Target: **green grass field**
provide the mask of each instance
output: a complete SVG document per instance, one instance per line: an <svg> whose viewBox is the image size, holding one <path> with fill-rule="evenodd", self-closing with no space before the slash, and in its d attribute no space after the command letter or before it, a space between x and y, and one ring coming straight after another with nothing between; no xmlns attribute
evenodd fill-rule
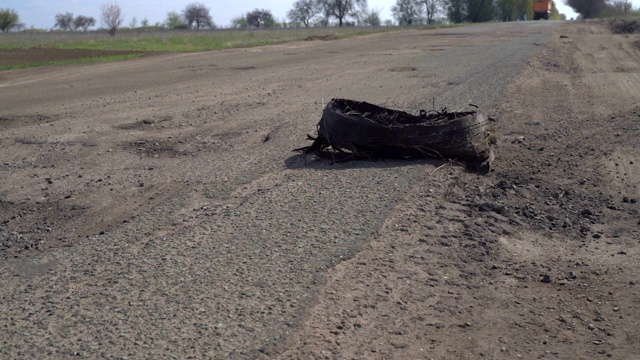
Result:
<svg viewBox="0 0 640 360"><path fill-rule="evenodd" d="M107 56L88 58L72 59L68 60L54 61L43 61L27 62L19 64L13 65L0 65L0 71L9 70L30 68L34 67L49 66L59 65L78 64L85 63L108 62L118 61L130 59L135 58L142 56L142 54L128 54L126 55Z"/></svg>
<svg viewBox="0 0 640 360"><path fill-rule="evenodd" d="M120 30L113 38L104 32L90 32L86 33L74 32L11 33L0 35L0 49L28 48L33 47L63 49L122 50L141 51L178 52L194 52L260 46L307 39L313 36L323 36L330 35L340 38L370 34L401 29L396 27L344 27L342 28L301 28L250 30L202 30L198 31L178 30Z"/></svg>
<svg viewBox="0 0 640 360"><path fill-rule="evenodd" d="M60 65L94 62L117 61L142 56L140 52L197 52L270 45L316 38L329 37L336 39L400 30L426 30L435 29L435 26L408 27L343 27L231 30L227 29L211 30L123 29L119 30L114 37L109 35L104 31L78 32L55 31L51 32L24 32L0 34L0 50L23 49L56 49L63 50L80 49L102 51L131 51L133 54L50 61L46 59L27 60L19 64L0 64L0 71L41 66ZM461 25L455 24L436 27L453 27Z"/></svg>

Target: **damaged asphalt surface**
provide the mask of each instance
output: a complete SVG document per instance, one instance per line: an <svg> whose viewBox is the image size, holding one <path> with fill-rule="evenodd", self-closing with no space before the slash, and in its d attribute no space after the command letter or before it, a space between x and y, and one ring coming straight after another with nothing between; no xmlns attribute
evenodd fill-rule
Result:
<svg viewBox="0 0 640 360"><path fill-rule="evenodd" d="M0 356L7 358L357 358L512 358L516 356L562 358L624 357L638 352L638 237L636 201L640 197L632 175L637 163L637 111L639 65L631 39L611 35L601 24L529 22L396 32L327 42L301 42L267 47L192 54L164 55L116 63L11 71L0 74L0 246ZM291 153L312 133L326 102L333 97L356 99L416 113L433 105L457 109L473 102L495 115L498 144L495 168L488 176L478 176L441 160L357 162L336 165Z"/></svg>

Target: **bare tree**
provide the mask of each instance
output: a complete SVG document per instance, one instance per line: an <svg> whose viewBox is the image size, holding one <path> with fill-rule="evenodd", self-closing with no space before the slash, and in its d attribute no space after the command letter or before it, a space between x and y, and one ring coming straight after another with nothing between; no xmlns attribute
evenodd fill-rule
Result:
<svg viewBox="0 0 640 360"><path fill-rule="evenodd" d="M321 4L316 0L297 0L293 5L292 9L288 11L287 16L290 20L294 22L298 22L303 23L305 27L309 27L310 23L310 20L320 13L321 9Z"/></svg>
<svg viewBox="0 0 640 360"><path fill-rule="evenodd" d="M320 21L318 22L324 27L328 27L330 24L330 20L332 16L331 9L328 5L326 0L318 0L318 2L321 8L321 13L322 17Z"/></svg>
<svg viewBox="0 0 640 360"><path fill-rule="evenodd" d="M357 16L358 7L366 9L367 5L367 0L319 0L320 3L325 13L336 18L338 20L339 26L343 26L344 23L347 18Z"/></svg>
<svg viewBox="0 0 640 360"><path fill-rule="evenodd" d="M106 27L108 32L111 36L115 36L117 30L122 24L124 20L124 16L122 11L120 7L117 3L114 2L110 3L105 3L101 5L101 18L102 24Z"/></svg>
<svg viewBox="0 0 640 360"><path fill-rule="evenodd" d="M266 27L273 27L276 23L276 22L270 10L262 9L256 9L246 14L246 20L248 25L253 27L260 28L261 26Z"/></svg>
<svg viewBox="0 0 640 360"><path fill-rule="evenodd" d="M74 15L72 13L68 12L66 13L59 13L55 15L55 21L54 28L57 27L61 29L66 31L68 30L72 30L73 26L74 19Z"/></svg>
<svg viewBox="0 0 640 360"><path fill-rule="evenodd" d="M422 14L422 7L419 0L397 0L395 5L392 6L391 10L394 17L398 22L400 26L406 25L410 26L419 20Z"/></svg>
<svg viewBox="0 0 640 360"><path fill-rule="evenodd" d="M440 8L442 5L442 0L422 0L422 1L425 5L425 12L427 23L428 24L432 24L433 22L434 16L439 12Z"/></svg>
<svg viewBox="0 0 640 360"><path fill-rule="evenodd" d="M95 18L81 15L79 15L74 19L73 23L73 27L76 29L82 29L83 32L86 32L89 27L95 26L96 22Z"/></svg>
<svg viewBox="0 0 640 360"><path fill-rule="evenodd" d="M197 2L195 3L191 3L187 5L183 12L183 15L189 27L193 27L194 23L196 29L200 29L202 27L214 27L214 24L208 8L202 3Z"/></svg>

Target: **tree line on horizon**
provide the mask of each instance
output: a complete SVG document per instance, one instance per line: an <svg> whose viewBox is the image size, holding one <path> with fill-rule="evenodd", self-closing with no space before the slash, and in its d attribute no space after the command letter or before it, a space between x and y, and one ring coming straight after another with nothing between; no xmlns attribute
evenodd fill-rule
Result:
<svg viewBox="0 0 640 360"><path fill-rule="evenodd" d="M452 23L525 20L533 18L533 0L396 0L390 10L395 22L389 19L383 22L380 17L381 10L368 8L367 0L295 0L286 16L289 21L278 22L268 9L256 9L232 19L229 28L237 29L291 27L366 26L399 25L404 26L432 24L446 22ZM168 12L165 21L151 25L147 18L142 20L139 27L135 16L130 23L128 28L206 29L217 29L208 7L203 2L194 2L187 5L181 12L175 11ZM634 9L630 0L564 0L567 5L571 7L583 18L590 18L620 16L640 16L640 9ZM56 14L54 29L65 31L85 31L96 25L96 18L83 15L75 16L70 12ZM101 4L100 13L101 24L112 36L124 24L124 15L119 5L115 1ZM19 21L19 16L14 9L0 9L0 32L25 30L25 25ZM558 11L553 0L551 19L564 19Z"/></svg>

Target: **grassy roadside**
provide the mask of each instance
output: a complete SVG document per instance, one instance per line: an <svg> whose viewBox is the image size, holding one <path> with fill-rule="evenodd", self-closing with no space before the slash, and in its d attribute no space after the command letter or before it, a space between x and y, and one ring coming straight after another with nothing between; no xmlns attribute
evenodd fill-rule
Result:
<svg viewBox="0 0 640 360"><path fill-rule="evenodd" d="M19 69L23 69L35 67L48 66L62 65L77 64L88 63L107 62L111 62L125 60L139 57L144 54L136 53L138 54L132 54L87 58L73 59L57 61L44 61L28 62L19 64L11 65L0 65L0 71L9 70Z"/></svg>
<svg viewBox="0 0 640 360"><path fill-rule="evenodd" d="M0 50L28 49L82 50L135 52L135 54L108 55L88 58L50 59L26 56L23 63L15 64L3 64L0 60L0 70L21 69L33 67L123 60L141 56L139 52L196 52L271 45L314 38L330 37L337 39L403 29L395 27L345 27L343 28L310 28L245 30L206 30L196 31L174 30L121 30L113 37L101 31L83 33L79 32L28 32L3 34L0 38Z"/></svg>
<svg viewBox="0 0 640 360"><path fill-rule="evenodd" d="M343 38L404 29L395 27L345 27L343 28L311 28L248 30L203 30L199 31L155 30L148 31L128 30L119 31L114 38L102 32L77 33L73 32L27 33L12 33L0 36L0 49L29 48L33 47L63 49L120 50L174 52L191 52L217 50L277 44L292 41L304 40L311 37L333 36L337 38Z"/></svg>
<svg viewBox="0 0 640 360"><path fill-rule="evenodd" d="M19 64L3 64L0 60L0 70L21 69L40 66L63 65L94 62L117 61L141 56L139 52L196 52L261 46L279 44L294 41L329 38L338 39L392 31L413 30L428 30L444 27L460 26L460 24L442 26L404 27L350 27L302 28L246 30L202 30L198 31L161 29L155 30L140 30L120 29L114 38L103 31L84 32L26 32L2 34L0 38L0 50L23 49L91 50L100 51L120 51L136 53L116 56L110 55L100 57L80 58L51 61L53 59L27 59Z"/></svg>

